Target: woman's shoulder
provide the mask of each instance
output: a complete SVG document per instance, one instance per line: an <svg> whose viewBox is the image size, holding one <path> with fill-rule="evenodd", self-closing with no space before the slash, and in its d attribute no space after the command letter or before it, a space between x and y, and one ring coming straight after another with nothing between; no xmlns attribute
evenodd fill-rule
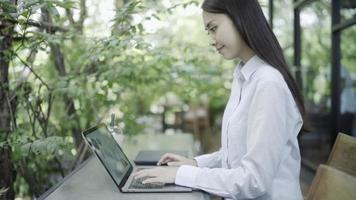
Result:
<svg viewBox="0 0 356 200"><path fill-rule="evenodd" d="M266 63L262 63L258 69L255 73L255 77L254 77L257 82L261 84L272 83L284 85L285 83L285 81L282 75L277 69Z"/></svg>

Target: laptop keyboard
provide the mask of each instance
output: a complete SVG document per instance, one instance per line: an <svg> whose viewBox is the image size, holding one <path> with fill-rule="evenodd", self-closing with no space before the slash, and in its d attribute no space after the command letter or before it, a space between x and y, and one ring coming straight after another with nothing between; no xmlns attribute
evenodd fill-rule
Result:
<svg viewBox="0 0 356 200"><path fill-rule="evenodd" d="M159 189L164 187L164 184L160 183L149 183L143 184L142 181L146 179L145 176L144 178L134 179L132 181L129 187L131 190L131 188L142 189Z"/></svg>

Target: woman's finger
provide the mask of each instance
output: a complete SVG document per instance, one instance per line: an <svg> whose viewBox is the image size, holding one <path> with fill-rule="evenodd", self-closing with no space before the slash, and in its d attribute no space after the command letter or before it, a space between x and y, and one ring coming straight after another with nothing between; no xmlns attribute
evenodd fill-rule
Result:
<svg viewBox="0 0 356 200"><path fill-rule="evenodd" d="M175 161L177 158L178 157L174 154L170 153L167 153L163 155L160 159L157 164L158 165L164 164L171 161Z"/></svg>
<svg viewBox="0 0 356 200"><path fill-rule="evenodd" d="M165 158L166 156L166 154L165 154L162 156L161 157L157 163L157 165L161 165L161 164Z"/></svg>
<svg viewBox="0 0 356 200"><path fill-rule="evenodd" d="M141 182L144 184L151 184L149 183L153 184L152 183L159 185L164 185L164 182L162 182L162 179L158 178L148 178L143 181Z"/></svg>
<svg viewBox="0 0 356 200"><path fill-rule="evenodd" d="M137 179L145 177L150 176L150 171L148 170L142 170L137 172L133 175L134 180L135 179Z"/></svg>

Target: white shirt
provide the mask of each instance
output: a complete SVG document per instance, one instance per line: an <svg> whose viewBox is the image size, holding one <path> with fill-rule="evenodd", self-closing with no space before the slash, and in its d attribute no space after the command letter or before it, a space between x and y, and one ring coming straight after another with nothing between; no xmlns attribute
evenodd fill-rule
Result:
<svg viewBox="0 0 356 200"><path fill-rule="evenodd" d="M184 165L179 167L176 175L175 184L200 189L228 199L248 199L299 200L303 199L299 185L300 165L300 154L297 137L303 123L300 113L289 89L280 72L261 60L258 56L253 56L244 66L240 64L236 67L230 97L225 109L222 124L221 148L217 152L196 157L198 167Z"/></svg>

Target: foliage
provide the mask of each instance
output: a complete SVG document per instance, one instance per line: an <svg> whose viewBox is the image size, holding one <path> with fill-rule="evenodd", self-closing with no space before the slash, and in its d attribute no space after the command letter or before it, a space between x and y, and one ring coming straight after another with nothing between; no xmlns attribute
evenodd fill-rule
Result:
<svg viewBox="0 0 356 200"><path fill-rule="evenodd" d="M314 112L330 112L331 81L331 0L327 1L316 1L309 4L301 10L302 53L301 58L303 86L303 92L306 104L308 105L307 111ZM274 20L275 27L274 30L277 34L278 39L281 43L292 71L295 71L293 64L294 53L293 48L293 16L291 10L293 10L293 2L284 0L275 2L275 7L285 9L275 9ZM351 27L343 32L341 36L342 68L343 66L355 77L356 69L354 66L356 62L355 55L355 37L351 37L356 33L355 27ZM353 18L355 14L355 9L341 9L342 21Z"/></svg>
<svg viewBox="0 0 356 200"><path fill-rule="evenodd" d="M17 107L14 113L15 129L8 138L1 138L0 145L9 145L12 150L12 158L17 172L16 191L18 196L32 195L38 196L72 170L81 151L75 144L73 136L80 133L73 131L76 126L84 129L100 122L104 122L111 112L119 113L120 124L126 134L137 134L144 128L135 120L142 116L150 114L150 107L163 96L170 92L175 92L186 104L199 104L201 95L208 95L213 100L222 96L226 97L227 91L223 84L227 75L223 73L224 67L217 69L217 65L228 67L215 57L206 55L211 53L210 49L191 41L183 41L170 33L170 28L158 30L164 40L158 43L152 42L151 38L156 34L146 32L143 22L149 20L175 20L172 13L179 9L184 9L197 2L184 1L165 10L148 8L151 2L131 1L117 11L112 20L111 35L100 37L86 35L86 28L81 33L73 24L68 23L70 16L67 11L79 8L78 1L59 1L33 0L21 2L17 7L17 12L3 14L17 23L16 39L9 55L11 61L10 76L10 88L14 93L12 99L16 99ZM47 12L54 24L40 23L39 14ZM58 62L62 52L65 74L60 74ZM214 107L222 107L224 101L212 101ZM145 16L141 22L134 22L134 16ZM71 108L69 102L73 102L75 112L68 112ZM193 23L197 23L195 19L190 19ZM202 29L197 37L201 37Z"/></svg>

